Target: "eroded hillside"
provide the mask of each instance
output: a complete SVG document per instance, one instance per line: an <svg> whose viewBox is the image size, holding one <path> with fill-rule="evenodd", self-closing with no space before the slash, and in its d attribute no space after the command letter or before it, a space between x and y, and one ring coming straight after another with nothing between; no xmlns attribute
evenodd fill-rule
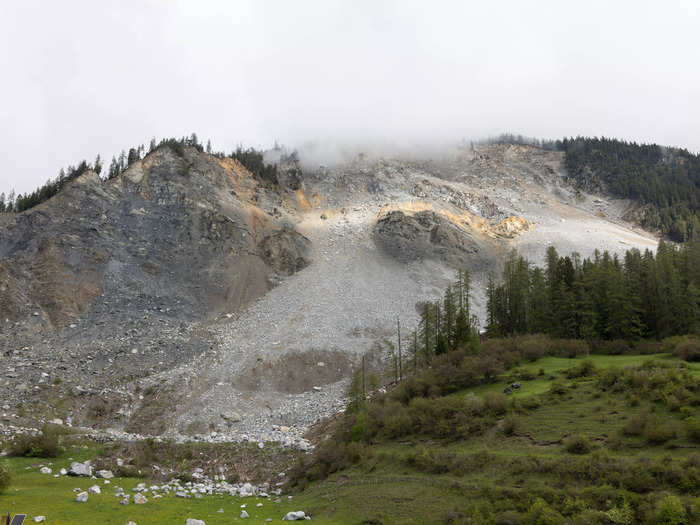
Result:
<svg viewBox="0 0 700 525"><path fill-rule="evenodd" d="M595 248L619 252L631 247L654 248L657 240L621 221L630 204L577 192L565 182L562 154L523 146L491 145L453 152L438 160L408 160L360 157L334 167L282 170L279 186L262 183L233 159L221 159L187 148L182 156L164 146L106 183L86 173L49 201L19 215L4 218L0 239L3 400L4 424L56 417L74 422L152 434L214 434L217 439L273 439L296 442L310 423L341 408L350 370L364 352L382 353L383 340L394 338L397 317L407 333L416 321L416 302L439 295L458 267L472 270L476 311L483 317L483 287L488 271L496 271L504 253L514 247L538 263L551 243L562 253L576 249L588 256Z"/></svg>

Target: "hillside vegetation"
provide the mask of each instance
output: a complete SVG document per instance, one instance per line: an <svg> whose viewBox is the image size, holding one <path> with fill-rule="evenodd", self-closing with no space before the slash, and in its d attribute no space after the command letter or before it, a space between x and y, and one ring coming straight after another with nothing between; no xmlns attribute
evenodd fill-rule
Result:
<svg viewBox="0 0 700 525"><path fill-rule="evenodd" d="M387 393L376 392L368 401L357 395L349 410L335 424L328 437L309 460L303 460L295 472L294 485L321 499L316 512L344 518L338 523L519 523L523 524L596 523L693 523L699 519L700 459L697 454L700 395L700 367L671 358L668 354L611 356L601 355L566 357L567 347L539 335L507 340L490 340L477 352L457 351L436 358L431 368L412 376ZM552 356L529 360L527 355L534 349L546 348Z"/></svg>
<svg viewBox="0 0 700 525"><path fill-rule="evenodd" d="M557 141L556 147L566 153L566 166L569 176L578 187L588 190L606 190L619 197L631 199L646 206L641 225L652 230L660 230L674 240L680 242L696 238L700 233L700 219L697 214L700 209L700 156L683 149L667 148L654 144L640 144L615 139L578 137Z"/></svg>

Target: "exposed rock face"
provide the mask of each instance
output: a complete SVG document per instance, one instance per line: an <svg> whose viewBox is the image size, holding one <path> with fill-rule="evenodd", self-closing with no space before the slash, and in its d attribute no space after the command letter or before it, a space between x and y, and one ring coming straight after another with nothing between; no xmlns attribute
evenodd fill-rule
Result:
<svg viewBox="0 0 700 525"><path fill-rule="evenodd" d="M311 257L311 242L305 237L296 231L285 227L267 236L259 243L260 255L265 262L279 273L283 275L288 276L302 269L308 265Z"/></svg>
<svg viewBox="0 0 700 525"><path fill-rule="evenodd" d="M168 148L162 148L132 166L119 178L103 183L94 172L81 176L54 198L14 218L0 237L0 280L5 301L0 304L0 317L13 318L27 312L27 305L40 313L40 319L57 327L87 313L96 302L107 303L113 308L133 309L154 304L169 304L171 313L183 319L202 318L222 310L234 310L269 290L272 274L289 275L310 264L309 242L288 223L283 228L280 222L261 208L270 198L244 167L229 158L221 160L186 148L183 158Z"/></svg>
<svg viewBox="0 0 700 525"><path fill-rule="evenodd" d="M0 214L0 405L7 416L0 424L0 437L13 428L36 426L31 407L42 418L60 418L66 425L116 429L133 433L261 443L270 440L306 448L305 429L319 419L343 409L348 377L360 354L369 353L370 362L386 355L385 340L393 340L399 318L402 333L416 326L416 302L435 298L454 280L456 268L471 270L473 312L484 320L486 275L497 270L502 253L514 248L540 265L550 244L565 254L575 249L587 257L596 248L618 253L629 247L653 248L657 240L629 229L622 220L628 205L575 191L567 183L561 154L533 148L494 145L461 150L438 161L359 157L329 167L301 165L291 160L281 167L277 185L255 179L240 163L185 148L182 154L163 146L111 181L102 181L93 173L85 173L43 204L19 214Z"/></svg>
<svg viewBox="0 0 700 525"><path fill-rule="evenodd" d="M496 245L473 231L469 231L451 222L443 216L433 211L421 211L412 215L399 210L392 210L377 221L373 233L375 241L384 251L401 262L407 262L424 259L437 259L456 267L469 267L480 270L492 260L496 252Z"/></svg>

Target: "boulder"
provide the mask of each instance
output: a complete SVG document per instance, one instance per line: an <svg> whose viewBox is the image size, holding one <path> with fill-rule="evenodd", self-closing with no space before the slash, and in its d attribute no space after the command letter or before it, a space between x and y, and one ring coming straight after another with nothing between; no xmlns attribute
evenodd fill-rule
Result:
<svg viewBox="0 0 700 525"><path fill-rule="evenodd" d="M42 515L38 516L36 516L33 518L34 522L40 523L38 522L44 522L46 521L46 517Z"/></svg>
<svg viewBox="0 0 700 525"><path fill-rule="evenodd" d="M82 463L78 462L72 462L67 474L71 476L92 476L92 468L89 464L89 462Z"/></svg>
<svg viewBox="0 0 700 525"><path fill-rule="evenodd" d="M192 518L188 518L185 525L206 525L204 521L202 520Z"/></svg>
<svg viewBox="0 0 700 525"><path fill-rule="evenodd" d="M147 498L140 493L138 493L134 495L133 500L135 504L144 504L148 502Z"/></svg>
<svg viewBox="0 0 700 525"><path fill-rule="evenodd" d="M96 475L98 478L111 479L115 476L114 475L110 470L101 470L97 471Z"/></svg>
<svg viewBox="0 0 700 525"><path fill-rule="evenodd" d="M75 501L78 502L87 502L88 500L88 493L86 492L81 492L77 494Z"/></svg>
<svg viewBox="0 0 700 525"><path fill-rule="evenodd" d="M311 520L310 516L307 516L304 511L291 511L293 512L289 512L281 519L284 521Z"/></svg>
<svg viewBox="0 0 700 525"><path fill-rule="evenodd" d="M94 485L88 489L88 492L91 494L100 494L101 492L100 486Z"/></svg>
<svg viewBox="0 0 700 525"><path fill-rule="evenodd" d="M50 474L52 473L52 469L44 466L40 468L40 473L43 474Z"/></svg>
<svg viewBox="0 0 700 525"><path fill-rule="evenodd" d="M245 519L250 517L248 513L244 510L242 510L240 516L240 518Z"/></svg>

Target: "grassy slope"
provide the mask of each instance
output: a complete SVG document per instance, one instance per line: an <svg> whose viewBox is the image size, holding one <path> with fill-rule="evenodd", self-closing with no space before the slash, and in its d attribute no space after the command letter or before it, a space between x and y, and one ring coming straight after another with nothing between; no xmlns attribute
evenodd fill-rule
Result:
<svg viewBox="0 0 700 525"><path fill-rule="evenodd" d="M527 499L535 492L544 493L566 482L526 469L515 474L503 466L508 462L521 459L542 460L573 457L562 449L561 439L572 432L586 436L595 447L592 455L644 461L648 458L662 458L669 464L679 464L698 452L698 447L689 441L683 433L665 445L649 446L638 436L621 436L620 430L631 415L650 408L647 400L633 405L625 394L598 391L591 380L567 381L567 393L557 396L542 394L545 401L541 406L516 416L518 425L514 435L506 436L496 428L485 435L450 443L437 443L418 438L380 443L372 447L372 455L353 467L312 485L290 502L285 497L279 505L265 499L262 510L255 507L256 499L218 496L195 499L181 499L169 496L140 505L120 506L112 488L118 485L130 490L142 479L114 479L100 496L91 495L88 504L75 503L72 488L86 489L97 481L72 478L56 478L38 473L39 459L10 459L15 476L13 485L0 499L0 509L47 515L50 523L91 523L122 524L131 519L140 525L182 523L189 517L204 519L208 525L236 522L258 523L269 517L278 522L284 513L294 509L312 512L316 523L341 524L364 523L442 523L451 511L470 517L479 503L503 496L523 501L523 510L532 502ZM409 465L404 458L426 447L470 458L480 464L463 475L429 473ZM512 396L517 401L548 390L554 376L583 360L547 357L520 367L537 375ZM671 359L667 356L590 356L598 368L638 365L652 358ZM503 378L504 382L466 390L453 395L482 394L501 391L505 383L517 373L511 370ZM68 456L85 458L95 454L93 449L69 452L52 462L55 470L69 463ZM654 414L681 427L681 415L656 406ZM606 498L606 487L591 487L568 480L582 491L600 491L598 498ZM247 503L252 520L239 520L241 503ZM610 497L640 497L631 492L610 490ZM692 366L695 376L700 378L700 364ZM609 446L616 438L620 442L613 449ZM700 415L698 407L693 407L696 416Z"/></svg>

